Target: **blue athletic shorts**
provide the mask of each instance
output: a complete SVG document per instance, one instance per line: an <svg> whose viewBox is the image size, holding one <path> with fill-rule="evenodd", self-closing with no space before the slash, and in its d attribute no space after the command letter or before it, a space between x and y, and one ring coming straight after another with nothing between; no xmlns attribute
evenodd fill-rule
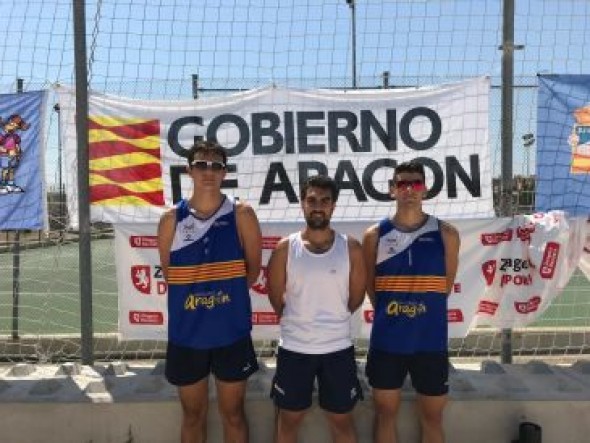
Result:
<svg viewBox="0 0 590 443"><path fill-rule="evenodd" d="M366 373L370 386L376 389L393 390L402 388L406 375L410 374L413 387L420 394L430 396L440 396L448 393L449 360L447 353L432 353L398 354L391 353L370 348L367 358Z"/></svg>
<svg viewBox="0 0 590 443"><path fill-rule="evenodd" d="M328 412L341 414L351 412L357 401L363 398L362 391L357 375L357 370L353 346L346 349L326 354L303 354L279 348L277 358L277 367L271 390L271 397L279 408L292 411L300 411L309 408L312 403L312 393L314 389L314 381L317 377L320 407Z"/></svg>
<svg viewBox="0 0 590 443"><path fill-rule="evenodd" d="M245 380L259 369L251 337L249 336L227 346L202 350L179 346L169 342L167 348L165 375L168 381L175 386L181 386L193 384L213 373L217 379L228 382Z"/></svg>

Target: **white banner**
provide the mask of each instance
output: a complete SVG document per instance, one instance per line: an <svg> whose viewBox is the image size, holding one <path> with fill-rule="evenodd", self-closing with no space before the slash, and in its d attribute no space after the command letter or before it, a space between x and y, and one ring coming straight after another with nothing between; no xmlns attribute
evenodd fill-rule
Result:
<svg viewBox="0 0 590 443"><path fill-rule="evenodd" d="M442 218L493 217L491 162L488 140L489 79L484 77L451 84L409 89L340 91L324 90L299 90L269 87L221 97L182 101L151 101L89 93L90 200L92 221L139 223L157 222L162 208L191 193L192 185L185 172L186 152L197 138L217 139L228 151L228 172L224 185L226 192L251 203L261 221L302 220L298 200L300 184L310 175L326 173L335 178L341 190L339 204L334 215L334 221L377 219L388 215L391 207L387 184L398 162L414 160L424 163L429 191L425 211ZM72 88L58 87L67 176L68 206L71 222L77 223L77 149L75 125L75 97Z"/></svg>
<svg viewBox="0 0 590 443"><path fill-rule="evenodd" d="M525 326L539 317L567 283L580 258L586 220L566 220L559 212L517 217L513 219L451 220L460 232L461 244L459 268L453 291L449 296L448 319L450 337L464 337L475 325L491 325L499 328ZM115 226L116 240L117 277L119 292L119 328L122 339L166 339L166 285L159 265L155 224L120 224ZM278 320L268 301L265 280L265 266L258 281L251 290L254 339L276 339L279 333ZM301 223L264 223L262 227L263 235L263 263L266 264L272 250L280 238L303 227ZM372 319L372 308L367 298L355 317L353 330L355 337L369 338ZM334 222L334 228L359 239L371 222Z"/></svg>
<svg viewBox="0 0 590 443"><path fill-rule="evenodd" d="M590 220L588 220L586 224L586 236L584 242L585 245L582 252L579 267L589 281L590 279Z"/></svg>

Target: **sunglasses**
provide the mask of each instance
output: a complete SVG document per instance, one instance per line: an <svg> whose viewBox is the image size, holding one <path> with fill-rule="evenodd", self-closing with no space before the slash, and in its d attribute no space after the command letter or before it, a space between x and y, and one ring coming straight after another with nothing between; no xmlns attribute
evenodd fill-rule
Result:
<svg viewBox="0 0 590 443"><path fill-rule="evenodd" d="M417 179L415 180L401 180L396 182L390 181L390 186L395 186L396 189L401 190L406 190L411 189L415 191L422 191L426 190L426 184L421 180Z"/></svg>
<svg viewBox="0 0 590 443"><path fill-rule="evenodd" d="M209 169L213 171L220 171L225 170L226 166L224 163L217 161L196 160L191 163L192 167L198 170L203 171Z"/></svg>

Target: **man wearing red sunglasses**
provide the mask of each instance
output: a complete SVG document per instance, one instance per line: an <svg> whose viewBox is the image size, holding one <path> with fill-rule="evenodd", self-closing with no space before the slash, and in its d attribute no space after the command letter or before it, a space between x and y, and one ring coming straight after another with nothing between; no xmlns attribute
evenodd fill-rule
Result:
<svg viewBox="0 0 590 443"><path fill-rule="evenodd" d="M460 241L457 230L451 225L423 212L422 203L426 193L424 166L417 162L399 163L390 182L390 194L397 204L394 216L368 228L363 239L363 248L367 270L367 292L374 308L374 317L366 368L368 380L372 388L375 413L374 442L397 442L396 420L401 400L401 388L408 373L416 393L423 443L444 443L442 418L448 392L447 297L453 286L457 270Z"/></svg>
<svg viewBox="0 0 590 443"><path fill-rule="evenodd" d="M162 216L158 229L159 250L161 263L168 286L168 339L165 375L170 383L177 386L183 413L181 436L181 443L206 441L209 373L214 373L218 405L222 420L224 441L248 442L248 427L244 410L244 402L247 378L257 370L258 366L251 338L251 310L249 287L258 279L261 262L261 232L256 215L248 204L235 201L221 192L221 185L226 173L227 156L223 147L213 142L199 141L189 150L187 171L193 182L193 193L189 199L184 199Z"/></svg>

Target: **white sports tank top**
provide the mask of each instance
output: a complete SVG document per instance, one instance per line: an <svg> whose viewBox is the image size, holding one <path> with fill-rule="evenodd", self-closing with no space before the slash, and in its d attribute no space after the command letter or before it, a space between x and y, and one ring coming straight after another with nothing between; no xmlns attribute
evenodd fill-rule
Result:
<svg viewBox="0 0 590 443"><path fill-rule="evenodd" d="M350 264L347 238L344 234L335 233L334 243L328 251L318 254L310 252L304 245L300 232L289 235L289 249L287 261L287 278L284 310L281 320L281 329L280 346L291 351L309 354L320 354L334 352L351 346L351 315L348 309Z"/></svg>

